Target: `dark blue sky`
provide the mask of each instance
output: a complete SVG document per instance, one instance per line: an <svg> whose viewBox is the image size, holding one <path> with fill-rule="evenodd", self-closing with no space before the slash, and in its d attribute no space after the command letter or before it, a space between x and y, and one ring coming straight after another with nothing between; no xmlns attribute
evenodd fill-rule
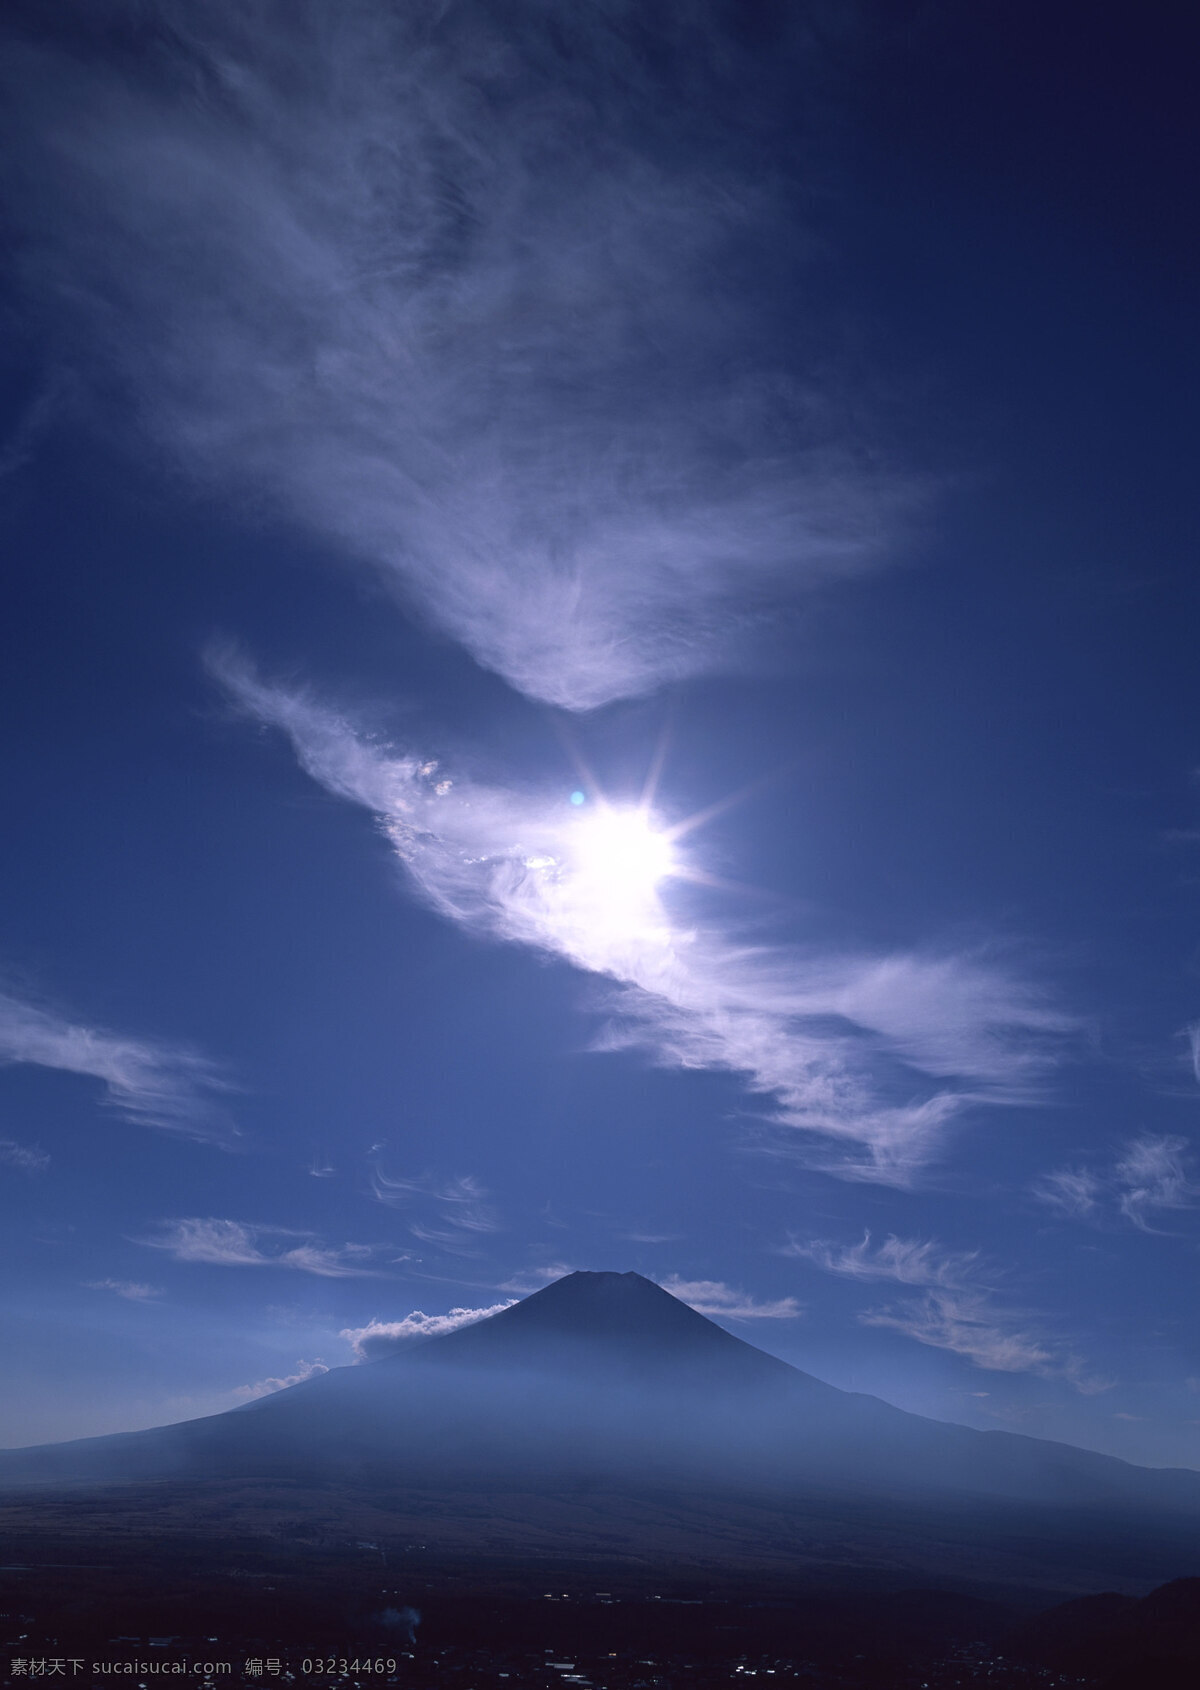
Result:
<svg viewBox="0 0 1200 1690"><path fill-rule="evenodd" d="M1166 4L1119 23L1080 6L756 6L263 4L13 8L6 29L8 218L1 501L10 563L0 682L5 698L0 1124L6 1442L38 1441L207 1413L535 1288L566 1267L638 1269L808 1371L934 1416L1062 1438L1148 1462L1197 1465L1200 1367L1195 1309L1200 911L1200 679L1197 675L1195 20Z"/></svg>

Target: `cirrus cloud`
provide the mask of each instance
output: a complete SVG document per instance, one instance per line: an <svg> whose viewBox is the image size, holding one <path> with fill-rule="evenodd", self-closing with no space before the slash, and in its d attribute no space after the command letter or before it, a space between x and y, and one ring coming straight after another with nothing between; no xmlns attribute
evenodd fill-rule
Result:
<svg viewBox="0 0 1200 1690"><path fill-rule="evenodd" d="M470 1175L441 1180L430 1175L406 1179L387 1175L377 1166L372 1171L371 1180L373 1195L386 1206L402 1209L417 1208L422 1211L409 1220L408 1231L420 1241L458 1256L476 1256L481 1253L476 1246L479 1237L500 1230L500 1222L494 1210L486 1201L488 1195L479 1181Z"/></svg>
<svg viewBox="0 0 1200 1690"><path fill-rule="evenodd" d="M1000 1316L983 1294L931 1290L922 1299L900 1308L866 1311L858 1317L863 1325L890 1328L921 1343L962 1355L983 1369L1010 1372L1045 1372L1054 1362L1052 1351L1032 1334Z"/></svg>
<svg viewBox="0 0 1200 1690"><path fill-rule="evenodd" d="M34 1173L44 1171L50 1162L49 1154L34 1146L29 1146L10 1140L0 1140L0 1166L11 1168L21 1172Z"/></svg>
<svg viewBox="0 0 1200 1690"><path fill-rule="evenodd" d="M658 1281L662 1288L703 1315L738 1321L750 1321L764 1319L797 1319L803 1314L803 1307L792 1297L761 1301L723 1282L709 1280L687 1281L676 1274Z"/></svg>
<svg viewBox="0 0 1200 1690"><path fill-rule="evenodd" d="M1003 1372L1028 1372L1042 1377L1064 1379L1083 1395L1096 1395L1112 1388L1112 1381L1093 1374L1081 1356L1048 1338L1028 1316L998 1306L986 1290L931 1289L920 1298L897 1306L865 1311L857 1317L863 1325L893 1330L920 1343L961 1356L983 1370Z"/></svg>
<svg viewBox="0 0 1200 1690"><path fill-rule="evenodd" d="M379 573L401 598L527 695L578 710L741 658L774 607L880 563L921 497L916 478L894 470L860 381L839 370L833 316L814 288L800 313L808 258L829 241L798 226L796 185L773 181L760 167L773 61L751 55L703 0L656 20L628 0L562 9L527 0L506 7L345 4L156 0L152 45L115 21L108 55L61 51L9 44L9 225L23 232L32 311L51 311L54 343L109 401L119 393L141 441L192 476L307 529ZM819 88L828 72L798 23L788 30L793 79L778 112L798 174L829 187L831 139L796 154L795 76ZM784 264L787 313L770 332L779 292L746 302L746 275Z"/></svg>
<svg viewBox="0 0 1200 1690"><path fill-rule="evenodd" d="M179 1262L234 1267L280 1268L311 1273L321 1278L373 1277L379 1270L373 1265L379 1253L376 1247L349 1243L337 1248L326 1247L306 1234L275 1226L252 1225L227 1219L186 1217L162 1222L155 1234L137 1240L146 1246L165 1251Z"/></svg>
<svg viewBox="0 0 1200 1690"><path fill-rule="evenodd" d="M102 1102L136 1124L160 1128L186 1137L220 1142L232 1138L237 1131L217 1099L232 1087L215 1063L187 1048L121 1034L77 1022L53 1010L5 992L0 992L0 1064L24 1064L95 1079L102 1084Z"/></svg>
<svg viewBox="0 0 1200 1690"><path fill-rule="evenodd" d="M140 1303L147 1303L155 1300L163 1294L160 1289L143 1282L133 1282L108 1278L98 1281L86 1282L86 1288L101 1291L108 1291L124 1300Z"/></svg>
<svg viewBox="0 0 1200 1690"><path fill-rule="evenodd" d="M793 1237L779 1253L806 1260L827 1273L858 1282L887 1281L920 1290L922 1294L888 1306L859 1312L860 1324L895 1331L922 1344L955 1354L988 1371L1021 1372L1066 1380L1084 1395L1109 1389L1109 1383L1091 1374L1081 1357L1043 1332L1036 1317L1005 1306L984 1280L980 1252L945 1251L935 1240L905 1239L892 1234L874 1248L867 1230L859 1243L845 1247L819 1241L805 1243Z"/></svg>
<svg viewBox="0 0 1200 1690"><path fill-rule="evenodd" d="M1183 1137L1166 1134L1143 1134L1128 1141L1123 1151L1104 1169L1081 1167L1050 1171L1034 1184L1033 1196L1045 1206L1072 1218L1103 1224L1120 1217L1146 1233L1162 1230L1152 1223L1167 1212L1193 1209L1200 1200L1200 1185L1189 1172L1190 1144Z"/></svg>
<svg viewBox="0 0 1200 1690"><path fill-rule="evenodd" d="M457 926L558 957L608 982L607 1021L596 1047L639 1050L663 1066L731 1071L766 1101L770 1120L823 1139L829 1148L811 1159L841 1176L904 1185L935 1151L949 1124L972 1105L1030 1102L1078 1025L1036 988L985 954L877 956L745 944L718 925L679 927L655 890L614 909L608 881L594 872L586 811L555 797L453 777L426 756L386 751L301 691L268 685L236 652L224 647L209 653L211 671L244 711L286 733L304 770L327 790L374 813L422 899Z"/></svg>
<svg viewBox="0 0 1200 1690"><path fill-rule="evenodd" d="M960 1286L972 1276L978 1262L978 1252L947 1253L933 1240L904 1239L892 1234L872 1250L870 1230L865 1230L862 1241L852 1246L840 1246L821 1241L803 1242L793 1236L780 1250L780 1254L808 1260L826 1272L857 1280L892 1280L905 1285L951 1287Z"/></svg>

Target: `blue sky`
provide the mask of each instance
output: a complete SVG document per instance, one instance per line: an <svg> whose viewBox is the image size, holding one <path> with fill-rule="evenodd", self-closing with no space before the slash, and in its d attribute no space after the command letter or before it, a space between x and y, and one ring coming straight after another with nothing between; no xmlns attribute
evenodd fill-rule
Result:
<svg viewBox="0 0 1200 1690"><path fill-rule="evenodd" d="M4 917L0 940L0 1332L9 1373L0 1437L21 1444L204 1414L498 1306L572 1267L637 1269L802 1368L933 1416L1056 1437L1152 1463L1198 1464L1200 1358L1195 1309L1200 1085L1200 687L1194 666L1196 359L1188 25L1166 6L1139 15L1136 37L1080 10L1025 7L403 6L352 4L14 10L6 27L9 220L0 516L6 528Z"/></svg>

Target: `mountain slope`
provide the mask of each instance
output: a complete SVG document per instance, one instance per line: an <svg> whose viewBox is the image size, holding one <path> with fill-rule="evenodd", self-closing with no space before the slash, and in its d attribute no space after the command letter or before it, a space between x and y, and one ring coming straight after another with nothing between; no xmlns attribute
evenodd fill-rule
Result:
<svg viewBox="0 0 1200 1690"><path fill-rule="evenodd" d="M494 1316L423 1342L417 1349L389 1359L387 1366L416 1357L423 1363L516 1366L588 1372L599 1370L617 1376L680 1382L693 1377L747 1388L781 1383L785 1377L820 1384L800 1371L737 1338L638 1273L575 1272L547 1286Z"/></svg>
<svg viewBox="0 0 1200 1690"><path fill-rule="evenodd" d="M436 1485L556 1487L586 1479L637 1485L676 1483L710 1492L830 1493L962 1499L973 1496L1101 1509L1166 1510L1200 1518L1200 1473L1145 1469L1079 1449L1004 1432L982 1432L911 1415L874 1398L838 1390L739 1340L638 1274L574 1273L489 1319L413 1345L409 1350L366 1365L339 1369L225 1414L149 1431L0 1453L0 1484L292 1475Z"/></svg>

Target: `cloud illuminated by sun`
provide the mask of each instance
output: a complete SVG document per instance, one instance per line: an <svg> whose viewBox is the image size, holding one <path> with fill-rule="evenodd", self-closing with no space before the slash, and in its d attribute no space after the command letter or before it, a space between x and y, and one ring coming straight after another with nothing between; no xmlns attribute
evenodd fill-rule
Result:
<svg viewBox="0 0 1200 1690"><path fill-rule="evenodd" d="M666 1066L742 1073L775 1122L843 1142L845 1153L830 1153L829 1171L906 1186L960 1113L985 1101L1012 1104L1034 1097L1079 1025L1032 985L979 955L838 952L740 940L726 906L672 895L676 885L735 892L697 860L689 842L710 819L739 801L738 792L681 820L665 821L655 806L661 751L639 796L606 794L579 757L579 786L552 794L446 775L433 760L378 750L348 723L303 694L264 684L238 653L212 652L209 666L243 708L289 734L302 764L325 788L376 813L420 896L459 927L535 949L616 984L599 1049L641 1049Z"/></svg>
<svg viewBox="0 0 1200 1690"><path fill-rule="evenodd" d="M555 933L556 946L588 967L611 973L621 957L625 971L636 954L664 956L673 938L670 918L660 896L661 883L669 877L686 878L688 870L674 849L676 831L660 828L646 802L624 805L599 795L583 807L573 794L568 815L544 816L544 848L521 859L526 876L519 901L542 930Z"/></svg>

